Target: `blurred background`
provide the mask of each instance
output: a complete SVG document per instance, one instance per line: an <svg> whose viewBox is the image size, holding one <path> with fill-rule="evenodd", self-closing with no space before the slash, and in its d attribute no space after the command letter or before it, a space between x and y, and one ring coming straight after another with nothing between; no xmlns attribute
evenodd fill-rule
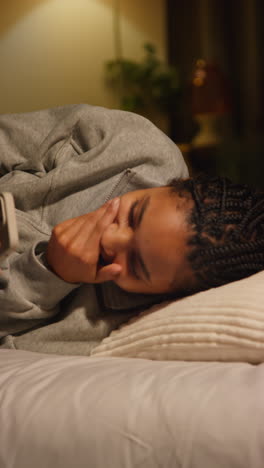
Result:
<svg viewBox="0 0 264 468"><path fill-rule="evenodd" d="M0 56L1 62L0 85L0 113L24 112L61 105L85 102L111 108L121 108L145 115L171 137L181 148L193 174L203 171L213 174L219 173L238 181L264 188L263 126L264 91L264 63L263 59L264 39L264 0L100 0L10 0L1 4L0 27Z"/></svg>

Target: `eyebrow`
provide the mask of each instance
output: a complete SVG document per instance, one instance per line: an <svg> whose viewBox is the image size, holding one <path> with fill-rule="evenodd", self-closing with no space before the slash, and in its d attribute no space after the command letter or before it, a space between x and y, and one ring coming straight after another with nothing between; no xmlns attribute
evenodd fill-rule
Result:
<svg viewBox="0 0 264 468"><path fill-rule="evenodd" d="M137 229L140 225L143 219L145 213L150 201L150 196L149 196L144 197L144 198L139 211L138 216L136 216L136 227ZM135 256L140 266L142 272L145 277L148 281L151 281L151 277L150 273L145 264L141 255L139 251L135 251Z"/></svg>

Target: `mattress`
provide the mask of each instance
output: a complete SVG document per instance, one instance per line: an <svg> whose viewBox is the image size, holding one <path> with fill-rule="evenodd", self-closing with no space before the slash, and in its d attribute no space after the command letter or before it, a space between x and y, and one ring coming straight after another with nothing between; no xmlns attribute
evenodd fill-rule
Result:
<svg viewBox="0 0 264 468"><path fill-rule="evenodd" d="M264 364L255 365L242 363L154 361L143 359L108 357L55 356L16 350L0 350L0 468L88 468L144 468L183 468L244 468L262 468L264 457Z"/></svg>

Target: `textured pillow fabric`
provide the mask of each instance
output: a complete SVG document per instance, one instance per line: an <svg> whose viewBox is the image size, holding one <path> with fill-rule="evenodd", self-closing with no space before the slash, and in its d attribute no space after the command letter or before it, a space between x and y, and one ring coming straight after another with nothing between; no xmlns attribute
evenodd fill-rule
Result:
<svg viewBox="0 0 264 468"><path fill-rule="evenodd" d="M264 271L263 271L245 279L220 287L211 289L180 300L160 304L145 311L118 329L114 331L95 348L92 354L96 356L117 356L141 358L156 360L224 361L243 361L251 363L264 362Z"/></svg>

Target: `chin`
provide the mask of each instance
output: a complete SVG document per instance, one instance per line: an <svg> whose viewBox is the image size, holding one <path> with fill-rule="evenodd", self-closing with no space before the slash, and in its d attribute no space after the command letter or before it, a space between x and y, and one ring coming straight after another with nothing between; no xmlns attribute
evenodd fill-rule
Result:
<svg viewBox="0 0 264 468"><path fill-rule="evenodd" d="M121 282L117 280L114 280L114 283L121 289L126 292L131 293L140 293L140 291L135 289L135 288L127 286L122 284L122 280Z"/></svg>

